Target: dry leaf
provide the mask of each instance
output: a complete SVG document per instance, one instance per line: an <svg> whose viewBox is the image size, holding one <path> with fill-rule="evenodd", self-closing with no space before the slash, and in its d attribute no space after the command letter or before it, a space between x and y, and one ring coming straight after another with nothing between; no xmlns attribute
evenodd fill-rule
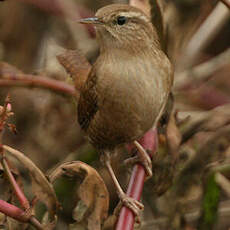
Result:
<svg viewBox="0 0 230 230"><path fill-rule="evenodd" d="M53 226L53 222L56 221L56 213L58 208L58 204L55 192L54 191L52 186L46 177L34 163L27 157L21 152L10 147L5 145L3 145L3 149L5 150L6 154L10 155L16 158L20 163L24 165L24 167L28 170L31 177L33 194L41 201L46 205L48 210L50 219ZM51 228L45 228L48 229L53 229Z"/></svg>
<svg viewBox="0 0 230 230"><path fill-rule="evenodd" d="M91 65L90 64L83 54L78 50L66 50L66 52L62 54L57 56L57 58L60 64L66 69L67 73L69 73L74 81L75 88L79 90L81 90L82 87L87 79L89 73L91 69Z"/></svg>
<svg viewBox="0 0 230 230"><path fill-rule="evenodd" d="M77 177L84 177L83 181L80 186L77 190L77 194L80 199L75 208L73 212L73 217L78 223L87 221L87 230L100 230L102 222L107 218L108 209L109 205L109 194L103 180L102 179L95 169L88 165L82 162L78 161L74 161L72 162L68 162L61 165L51 173L50 177L50 181L53 182L60 176ZM73 229L74 225L70 228Z"/></svg>

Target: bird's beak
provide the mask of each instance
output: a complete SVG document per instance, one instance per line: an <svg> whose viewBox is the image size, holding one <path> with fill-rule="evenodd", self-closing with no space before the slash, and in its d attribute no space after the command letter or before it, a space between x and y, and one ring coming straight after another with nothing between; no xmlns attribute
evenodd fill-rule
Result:
<svg viewBox="0 0 230 230"><path fill-rule="evenodd" d="M81 19L77 22L84 24L92 24L96 25L99 24L103 24L102 21L99 20L99 18L95 17L91 18L87 18Z"/></svg>

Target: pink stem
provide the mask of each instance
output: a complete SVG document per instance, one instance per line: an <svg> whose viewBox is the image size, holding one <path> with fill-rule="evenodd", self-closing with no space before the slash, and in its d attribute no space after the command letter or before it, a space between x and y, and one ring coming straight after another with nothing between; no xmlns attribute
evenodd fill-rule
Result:
<svg viewBox="0 0 230 230"><path fill-rule="evenodd" d="M21 222L28 222L30 216L26 215L24 211L21 209L11 204L10 204L3 200L0 200L0 212L4 213L5 215L13 218Z"/></svg>
<svg viewBox="0 0 230 230"><path fill-rule="evenodd" d="M128 188L126 194L131 197L137 200L140 200L144 184L144 181L146 176L144 167L140 164L136 164L133 169ZM116 230L133 230L135 217L132 211L126 207L123 206L121 210L119 218L116 226ZM152 157L155 152L157 148L158 143L157 136L157 132L156 128L147 132L141 140L140 139L140 143L144 148L146 150L150 150L150 157Z"/></svg>
<svg viewBox="0 0 230 230"><path fill-rule="evenodd" d="M15 179L8 165L7 161L4 157L3 155L2 164L5 170L9 180L11 184L15 194L21 205L24 210L28 210L30 209L30 205L29 202L21 189Z"/></svg>
<svg viewBox="0 0 230 230"><path fill-rule="evenodd" d="M11 74L6 80L6 78L0 80L0 87L10 87L14 86L33 87L38 87L47 89L52 90L56 92L65 94L71 96L78 96L78 93L73 86L62 81L52 79L45 77L29 75L30 74Z"/></svg>

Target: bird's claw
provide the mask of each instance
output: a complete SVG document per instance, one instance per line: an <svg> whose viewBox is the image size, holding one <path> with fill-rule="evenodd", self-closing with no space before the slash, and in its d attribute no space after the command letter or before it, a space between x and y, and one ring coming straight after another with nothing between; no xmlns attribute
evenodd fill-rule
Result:
<svg viewBox="0 0 230 230"><path fill-rule="evenodd" d="M125 160L125 163L126 165L138 163L142 164L145 170L146 174L146 180L152 177L152 163L151 159L149 155L143 147L136 141L134 143L138 151L137 156L132 157Z"/></svg>
<svg viewBox="0 0 230 230"><path fill-rule="evenodd" d="M136 222L138 223L142 222L140 220L140 211L143 211L144 207L144 205L140 202L136 200L133 198L132 198L125 194L121 194L120 197L121 203L132 211L136 218Z"/></svg>
<svg viewBox="0 0 230 230"><path fill-rule="evenodd" d="M141 163L144 167L146 172L147 177L146 175L146 180L152 177L152 163L151 159L147 153L146 154L146 158L143 157L143 159L141 159Z"/></svg>

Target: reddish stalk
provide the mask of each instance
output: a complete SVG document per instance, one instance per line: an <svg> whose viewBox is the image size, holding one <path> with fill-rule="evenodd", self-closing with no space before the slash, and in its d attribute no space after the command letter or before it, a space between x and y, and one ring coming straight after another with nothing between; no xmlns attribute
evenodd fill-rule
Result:
<svg viewBox="0 0 230 230"><path fill-rule="evenodd" d="M131 197L137 200L140 200L143 188L146 175L144 167L140 164L136 164L133 169L132 173L126 194ZM132 211L126 207L123 206L120 213L116 227L116 230L133 230L134 225L135 217ZM140 141L140 143L144 148L144 149L149 151L150 153L149 154L151 158L156 151L158 143L157 136L157 132L156 128L147 132L144 136Z"/></svg>
<svg viewBox="0 0 230 230"><path fill-rule="evenodd" d="M0 212L4 213L7 216L24 223L29 223L35 227L35 228L39 230L43 230L44 228L36 218L25 211L3 200L0 200Z"/></svg>
<svg viewBox="0 0 230 230"><path fill-rule="evenodd" d="M2 164L4 169L10 183L11 184L15 194L22 207L25 210L29 210L30 208L30 206L29 202L22 191L15 179L11 172L11 171L5 158L3 153Z"/></svg>
<svg viewBox="0 0 230 230"><path fill-rule="evenodd" d="M74 87L75 86L73 86L62 81L52 79L44 77L39 76L35 76L27 74L13 74L8 77L0 80L0 87L13 87L11 86L20 87L37 87L47 89L54 91L58 93L65 94L69 96L78 96L78 94Z"/></svg>
<svg viewBox="0 0 230 230"><path fill-rule="evenodd" d="M21 209L3 200L0 200L0 212L4 213L5 215L13 218L21 222L28 222L28 221L30 217L31 216L26 215L26 212L25 212Z"/></svg>

